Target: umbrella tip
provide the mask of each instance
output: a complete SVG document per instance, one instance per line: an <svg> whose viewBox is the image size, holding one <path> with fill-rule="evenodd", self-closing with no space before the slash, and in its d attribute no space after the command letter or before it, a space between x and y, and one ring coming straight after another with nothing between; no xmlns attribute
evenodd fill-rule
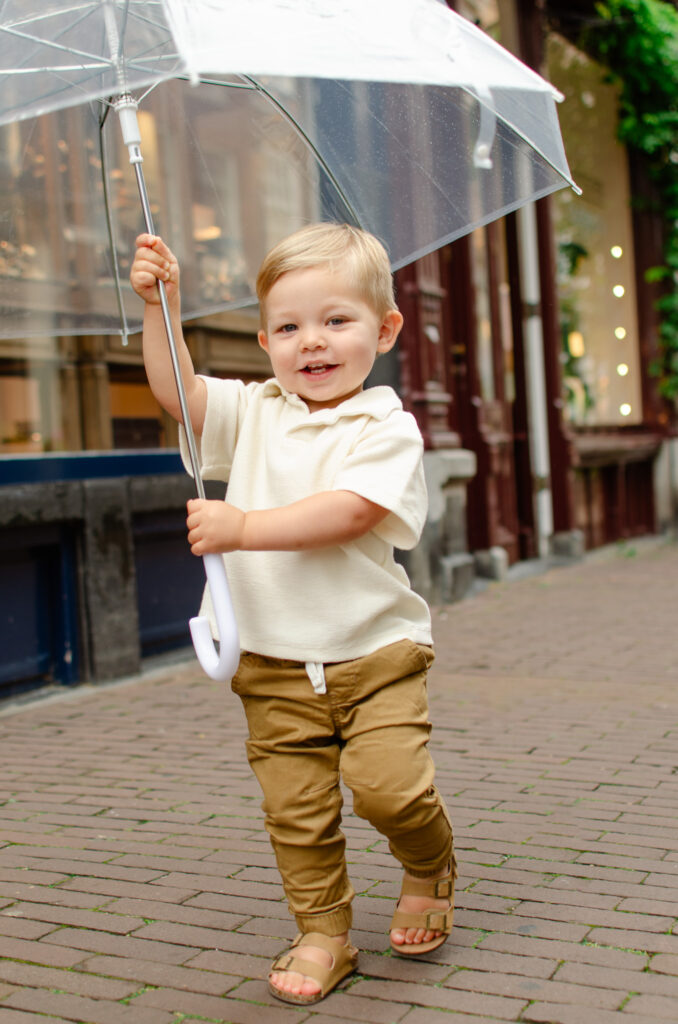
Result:
<svg viewBox="0 0 678 1024"><path fill-rule="evenodd" d="M491 148L487 143L478 142L475 148L473 160L475 167L486 169L491 169L493 165L490 155Z"/></svg>

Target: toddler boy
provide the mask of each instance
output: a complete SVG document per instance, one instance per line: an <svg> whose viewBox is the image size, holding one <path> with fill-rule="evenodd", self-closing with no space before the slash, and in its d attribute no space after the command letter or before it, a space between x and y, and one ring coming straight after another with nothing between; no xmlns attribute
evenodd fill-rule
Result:
<svg viewBox="0 0 678 1024"><path fill-rule="evenodd" d="M146 304L143 336L144 358L150 386L161 405L180 422L181 414L155 284L165 281L192 424L198 439L203 478L228 481L227 501L194 499L188 502L188 539L194 554L224 553L243 652L231 687L242 699L248 723L247 756L263 790L266 822L289 904L300 932L289 951L274 962L268 979L271 993L286 1002L316 1003L356 968L358 952L349 941L353 892L348 879L341 822L340 775L353 793L355 812L381 831L404 870L403 886L390 928L391 949L402 955L421 955L440 946L451 932L456 871L449 815L433 782L434 768L427 747L430 732L425 677L433 658L429 610L394 559L393 548L414 548L425 522L427 502L422 463L423 443L415 421L389 387L362 388L377 356L393 348L403 322L395 302L387 252L374 236L347 225L315 224L300 230L270 250L256 279L262 324L257 339L272 361L273 379L253 384L196 376L181 330L178 262L157 236L140 235L130 280ZM207 591L203 613L212 614Z"/></svg>

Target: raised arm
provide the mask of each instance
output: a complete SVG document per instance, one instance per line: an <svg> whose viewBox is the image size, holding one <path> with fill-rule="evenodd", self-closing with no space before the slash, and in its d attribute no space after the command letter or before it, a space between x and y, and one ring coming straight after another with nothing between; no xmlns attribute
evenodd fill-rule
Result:
<svg viewBox="0 0 678 1024"><path fill-rule="evenodd" d="M142 233L136 240L136 253L130 275L131 286L146 304L143 327L143 356L149 384L154 395L162 407L179 422L183 422L157 286L160 279L165 285L182 376L194 433L202 434L206 405L206 388L204 382L196 376L190 355L183 336L180 312L179 266L175 256L160 237Z"/></svg>
<svg viewBox="0 0 678 1024"><path fill-rule="evenodd" d="M286 506L267 510L244 512L222 501L195 499L188 501L188 538L193 554L200 555L238 550L262 551L267 550L292 551L309 550L342 544L364 535L376 526L389 514L388 510L351 491L338 490L319 493Z"/></svg>

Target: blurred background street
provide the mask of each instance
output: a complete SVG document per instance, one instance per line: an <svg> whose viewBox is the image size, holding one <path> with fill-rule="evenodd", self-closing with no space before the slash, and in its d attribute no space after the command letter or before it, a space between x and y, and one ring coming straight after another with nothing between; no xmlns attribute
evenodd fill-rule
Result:
<svg viewBox="0 0 678 1024"><path fill-rule="evenodd" d="M387 1024L479 1024L491 1021L531 1021L546 1024L651 1024L675 1020L678 991L678 827L676 816L678 745L677 546L655 539L600 550L577 564L489 584L464 602L434 609L437 659L431 674L432 745L440 785L452 810L460 867L455 925L450 942L420 963L388 954L386 934L401 875L380 837L346 807L350 868L356 891L354 940L362 949L359 973L321 1004L300 1010L274 1003L264 982L270 961L294 933L258 809L261 796L245 762L243 714L235 697L202 675L193 660L154 668L124 681L6 701L0 713L0 1024L36 1024L43 1021L155 1024L201 1021L268 1024L351 1021Z"/></svg>

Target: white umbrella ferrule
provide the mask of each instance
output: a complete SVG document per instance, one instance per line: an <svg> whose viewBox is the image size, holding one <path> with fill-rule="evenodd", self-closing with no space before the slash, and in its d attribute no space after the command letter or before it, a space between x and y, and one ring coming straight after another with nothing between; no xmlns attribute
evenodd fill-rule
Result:
<svg viewBox="0 0 678 1024"><path fill-rule="evenodd" d="M135 164L143 162L140 146L141 142L141 136L137 114L137 100L126 94L119 97L114 103L114 107L118 115L124 143L128 148L130 163Z"/></svg>

